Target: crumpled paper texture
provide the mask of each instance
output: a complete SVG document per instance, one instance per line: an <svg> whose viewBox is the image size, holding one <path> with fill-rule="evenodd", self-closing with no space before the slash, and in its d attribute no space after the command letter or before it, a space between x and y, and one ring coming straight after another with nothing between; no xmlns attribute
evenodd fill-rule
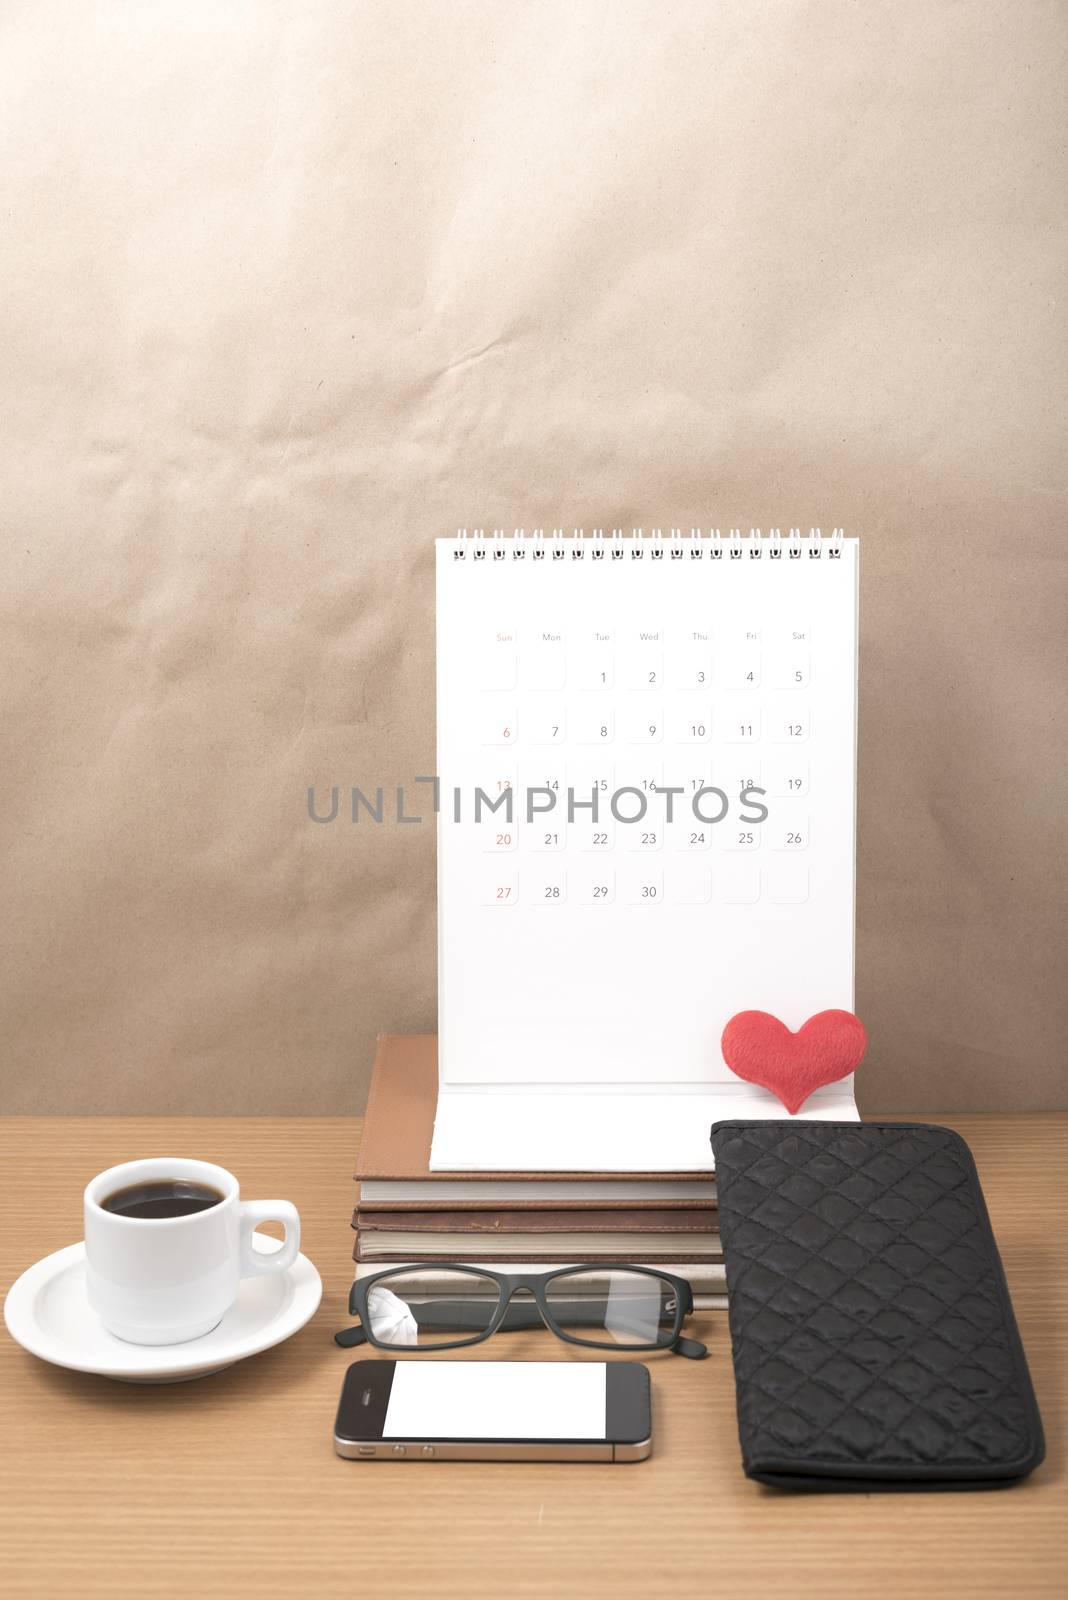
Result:
<svg viewBox="0 0 1068 1600"><path fill-rule="evenodd" d="M857 1090L866 1109L1024 1108L1066 1104L1065 733L1065 8L1055 0L878 3L423 0L419 3L21 0L0 15L0 334L4 379L2 665L0 1103L6 1111L342 1112L360 1109L379 1030L433 1030L435 1014L434 830L308 821L307 788L390 785L433 770L433 542L459 525L839 525L863 537L857 1006L873 1041Z"/></svg>

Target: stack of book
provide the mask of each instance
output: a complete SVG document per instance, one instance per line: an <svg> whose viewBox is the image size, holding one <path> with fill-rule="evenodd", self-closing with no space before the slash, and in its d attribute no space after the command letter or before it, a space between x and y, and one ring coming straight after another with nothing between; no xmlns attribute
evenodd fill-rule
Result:
<svg viewBox="0 0 1068 1600"><path fill-rule="evenodd" d="M425 1268L428 1281L442 1264L490 1265L501 1271L550 1270L553 1266L599 1261L659 1266L691 1283L697 1309L726 1306L713 1172L696 1173L430 1172L429 1159L438 1088L436 1037L429 1035L385 1035L379 1039L356 1174L360 1194L353 1215L357 1278L400 1264Z"/></svg>

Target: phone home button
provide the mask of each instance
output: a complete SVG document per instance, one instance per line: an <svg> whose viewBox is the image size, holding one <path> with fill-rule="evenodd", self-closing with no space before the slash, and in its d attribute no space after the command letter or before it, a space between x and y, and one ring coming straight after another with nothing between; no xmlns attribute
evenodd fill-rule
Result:
<svg viewBox="0 0 1068 1600"><path fill-rule="evenodd" d="M407 1451L405 1445L394 1445L392 1454L395 1456L406 1456Z"/></svg>

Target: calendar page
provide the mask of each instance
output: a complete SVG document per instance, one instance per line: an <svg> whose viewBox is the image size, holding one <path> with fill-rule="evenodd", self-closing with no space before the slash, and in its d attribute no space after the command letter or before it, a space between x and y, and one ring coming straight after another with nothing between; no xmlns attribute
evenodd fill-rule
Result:
<svg viewBox="0 0 1068 1600"><path fill-rule="evenodd" d="M439 1007L440 1089L431 1163L433 1170L706 1170L709 1125L717 1116L785 1116L774 1096L733 1077L718 1044L726 1020L741 1009L767 1010L795 1029L816 1011L853 1005L857 541L791 535L465 536L438 541ZM805 1116L856 1117L851 1079L818 1091L804 1107Z"/></svg>

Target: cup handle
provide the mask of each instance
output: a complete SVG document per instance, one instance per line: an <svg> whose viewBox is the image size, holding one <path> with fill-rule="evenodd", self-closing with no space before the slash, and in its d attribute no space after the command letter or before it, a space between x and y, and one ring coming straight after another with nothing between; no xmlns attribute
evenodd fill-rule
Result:
<svg viewBox="0 0 1068 1600"><path fill-rule="evenodd" d="M299 1252L301 1232L299 1213L292 1203L282 1200L241 1202L240 1273L242 1277L284 1271L294 1264ZM257 1251L252 1242L257 1225L269 1221L281 1223L286 1231L282 1249L269 1253Z"/></svg>

